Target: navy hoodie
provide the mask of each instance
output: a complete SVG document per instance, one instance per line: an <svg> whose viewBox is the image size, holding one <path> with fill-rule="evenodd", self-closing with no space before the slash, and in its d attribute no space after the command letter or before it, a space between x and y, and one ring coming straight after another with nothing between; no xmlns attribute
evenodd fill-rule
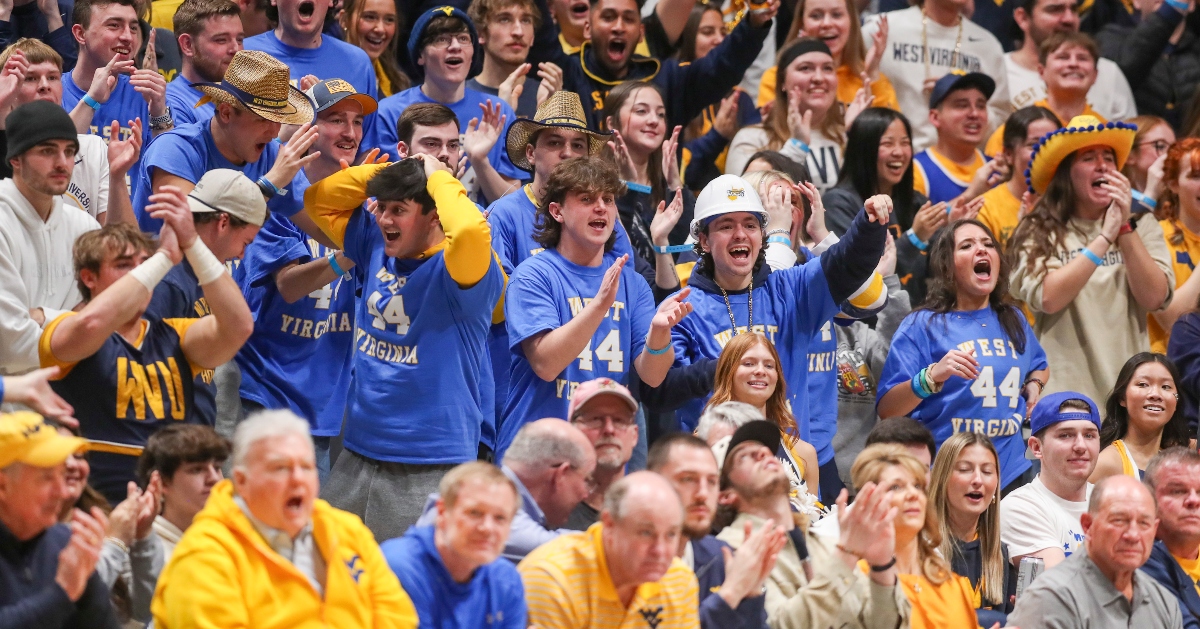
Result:
<svg viewBox="0 0 1200 629"><path fill-rule="evenodd" d="M119 629L119 624L109 598L109 590L94 571L81 597L73 603L56 581L59 553L68 545L71 535L70 528L63 524L56 524L32 539L21 542L0 522L0 629L50 629L87 628Z"/></svg>

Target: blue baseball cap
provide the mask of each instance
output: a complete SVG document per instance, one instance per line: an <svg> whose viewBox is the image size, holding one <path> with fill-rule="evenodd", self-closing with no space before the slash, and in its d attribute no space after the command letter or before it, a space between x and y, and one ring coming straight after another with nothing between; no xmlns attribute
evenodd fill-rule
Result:
<svg viewBox="0 0 1200 629"><path fill-rule="evenodd" d="M471 67L468 73L468 79L477 75L482 71L484 53L478 37L477 30L473 22L466 12L456 7L443 5L425 11L416 19L407 44L407 48L412 64L414 75L411 77L415 86L423 83L425 71L423 66L417 63L421 53L419 45L426 29L433 19L439 17L450 17L459 19L464 22L471 37L473 46L473 55Z"/></svg>
<svg viewBox="0 0 1200 629"><path fill-rule="evenodd" d="M1091 421L1098 429L1102 426L1098 408L1094 402L1084 394L1068 391L1049 394L1040 399L1031 414L1031 434L1036 434L1053 425L1061 422L1075 420L1082 420ZM1090 410L1086 412L1078 409L1059 410L1063 403L1072 400L1078 400L1086 403Z"/></svg>
<svg viewBox="0 0 1200 629"><path fill-rule="evenodd" d="M953 70L939 79L938 79L931 92L929 104L930 109L936 108L944 98L953 91L972 88L978 89L984 94L985 98L990 99L996 88L995 81L988 75L976 72L967 73L961 70Z"/></svg>

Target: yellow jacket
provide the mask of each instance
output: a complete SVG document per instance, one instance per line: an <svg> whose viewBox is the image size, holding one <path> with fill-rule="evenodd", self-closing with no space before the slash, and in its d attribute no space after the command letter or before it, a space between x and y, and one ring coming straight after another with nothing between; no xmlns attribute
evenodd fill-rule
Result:
<svg viewBox="0 0 1200 629"><path fill-rule="evenodd" d="M322 599L301 571L269 547L233 499L233 485L227 479L214 487L206 505L185 533L160 576L151 609L155 626L161 629L201 628L224 629L252 628L256 629L325 627L348 628L417 628L418 619L411 601L386 562L373 536L359 518L316 499L312 518L314 545L320 551L327 568Z"/></svg>

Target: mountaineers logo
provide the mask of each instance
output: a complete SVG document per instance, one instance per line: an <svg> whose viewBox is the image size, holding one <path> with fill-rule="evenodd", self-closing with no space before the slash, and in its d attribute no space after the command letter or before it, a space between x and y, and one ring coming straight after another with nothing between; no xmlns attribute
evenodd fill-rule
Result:
<svg viewBox="0 0 1200 629"><path fill-rule="evenodd" d="M727 197L730 201L734 201L739 198L744 196L744 188L732 188L727 191Z"/></svg>
<svg viewBox="0 0 1200 629"><path fill-rule="evenodd" d="M450 6L443 6L434 9L433 11L436 12L440 11L444 13L448 17L452 15L454 8Z"/></svg>
<svg viewBox="0 0 1200 629"><path fill-rule="evenodd" d="M355 91L353 87L346 81L339 79L334 79L326 81L326 87L331 94L340 93L354 93Z"/></svg>
<svg viewBox="0 0 1200 629"><path fill-rule="evenodd" d="M638 611L651 629L657 629L658 626L662 621L661 615L663 611L663 606L659 606L652 609L642 609Z"/></svg>

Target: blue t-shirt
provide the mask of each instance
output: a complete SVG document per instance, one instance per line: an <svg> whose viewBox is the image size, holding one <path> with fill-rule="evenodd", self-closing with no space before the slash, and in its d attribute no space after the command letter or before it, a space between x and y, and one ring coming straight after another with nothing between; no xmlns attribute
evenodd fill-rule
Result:
<svg viewBox="0 0 1200 629"><path fill-rule="evenodd" d="M501 558L477 568L467 583L457 583L448 572L435 545L433 526L417 526L410 529L401 537L385 541L380 546L385 558L411 600L419 618L419 629L459 629L488 627L494 629L526 629L527 611L522 580L513 563Z"/></svg>
<svg viewBox="0 0 1200 629"><path fill-rule="evenodd" d="M320 80L341 79L349 83L358 92L378 99L377 80L373 63L363 49L330 36L321 36L321 46L314 48L298 48L287 45L280 41L272 29L255 36L246 38L243 43L245 50L254 50L266 52L289 67L291 84L298 88L300 79L309 73ZM375 122L376 114L364 116L363 125L364 138L368 136ZM370 147L363 142L364 149Z"/></svg>
<svg viewBox="0 0 1200 629"><path fill-rule="evenodd" d="M173 119L176 127L197 122L202 119L210 118L215 112L215 108L211 101L197 108L196 103L205 95L190 85L190 81L180 75L166 85L166 101L171 110Z"/></svg>
<svg viewBox="0 0 1200 629"><path fill-rule="evenodd" d="M837 431L838 405L837 380L837 339L833 320L828 320L817 330L812 339L808 351L809 441L817 451L818 463L823 466L835 457L832 441Z"/></svg>
<svg viewBox="0 0 1200 629"><path fill-rule="evenodd" d="M1024 382L1030 372L1048 368L1045 353L1024 317L1018 317L1025 331L1025 352L1018 354L1015 346L1006 335L994 310L989 307L976 311L955 311L942 315L919 309L907 316L894 336L878 387L877 401L895 386L911 386L911 379L922 369L939 360L951 349L974 350L981 374L973 381L953 376L945 382L942 391L922 401L908 416L925 424L931 431L938 447L955 433L969 431L985 434L991 438L998 452L1002 487L1006 486L1031 466L1025 455L1026 447L1022 432L1026 403L1021 394Z"/></svg>
<svg viewBox="0 0 1200 629"><path fill-rule="evenodd" d="M274 273L294 260L301 264L326 257L329 250L309 237L285 217L273 213L247 249L235 275L255 320L254 333L235 357L241 370L240 396L268 408L288 408L308 420L315 436L334 436L340 433L350 381L354 323L355 282L339 278L293 303L287 303L277 289Z"/></svg>
<svg viewBox="0 0 1200 629"><path fill-rule="evenodd" d="M468 288L461 288L450 275L441 250L423 260L390 258L384 251L384 239L373 215L361 209L354 211L345 229L344 254L355 262L354 274L361 287L361 298L357 300L354 351L355 389L352 393L345 428L345 447L371 459L412 464L455 464L477 459L484 415L482 387L492 387L480 366L487 361L487 335L492 313L504 287L504 274L494 257L481 281Z"/></svg>
<svg viewBox="0 0 1200 629"><path fill-rule="evenodd" d="M480 105L490 100L501 107L501 114L506 116L505 126L497 142L488 155L490 164L501 175L518 180L528 179L530 175L513 164L508 156L504 140L512 123L516 120L516 114L504 100L465 87L463 99L453 103L441 103L453 111L458 119L461 133L465 133L471 118L481 118L482 112ZM377 147L394 161L399 157L397 150L398 136L397 125L401 114L412 104L438 102L429 98L421 91L420 86L415 86L380 101L378 112L379 122L369 135L365 130L362 148L368 149Z"/></svg>
<svg viewBox="0 0 1200 629"><path fill-rule="evenodd" d="M688 365L704 359L718 359L725 344L734 336L730 318L731 310L739 331L745 331L750 319L749 296L753 297L753 331L763 334L772 341L780 355L780 368L786 380L788 400L800 429L800 439L812 441L808 380L810 355L820 350L812 345L820 330L839 310L830 292L820 257L801 265L772 272L763 280L756 280L752 294L746 290L728 293L728 304L719 291L697 290L693 280L693 289L685 300L693 305L694 311L672 329L676 366ZM706 402L707 398L690 401L677 412L682 428L690 433L694 429Z"/></svg>
<svg viewBox="0 0 1200 629"><path fill-rule="evenodd" d="M161 228L161 221L150 216L145 210L151 191L151 172L156 168L194 183L198 182L204 174L210 170L223 168L242 171L252 182L266 174L274 164L280 145L275 141L267 143L258 161L239 166L225 158L217 148L210 127L211 117L194 124L180 126L158 136L143 153L133 184L132 199L141 230L156 234ZM274 197L267 205L271 212L279 212L289 217L296 213L302 206L302 196L295 196L295 185L288 185L288 194Z"/></svg>
<svg viewBox="0 0 1200 629"><path fill-rule="evenodd" d="M651 290L645 279L634 270L631 261L623 267L615 302L585 348L553 382L546 382L535 373L524 353L521 342L540 333L556 329L569 322L599 291L604 275L619 256L615 251L607 252L599 266L585 267L570 262L555 250L549 250L524 261L513 274L506 294L505 311L511 354L510 389L498 436L497 461L522 425L546 417L566 418L570 397L580 383L606 376L625 385L634 360L641 354L656 308Z"/></svg>
<svg viewBox="0 0 1200 629"><path fill-rule="evenodd" d="M111 134L110 129L112 121L116 120L120 126L121 140L128 139L132 132L129 122L140 117L143 127L143 147L148 146L152 137L148 104L141 94L136 91L130 83L130 76L118 74L117 83L108 100L94 113L89 132L104 138L107 143ZM87 92L76 85L70 72L64 72L62 78L62 106L68 112L72 111Z"/></svg>

